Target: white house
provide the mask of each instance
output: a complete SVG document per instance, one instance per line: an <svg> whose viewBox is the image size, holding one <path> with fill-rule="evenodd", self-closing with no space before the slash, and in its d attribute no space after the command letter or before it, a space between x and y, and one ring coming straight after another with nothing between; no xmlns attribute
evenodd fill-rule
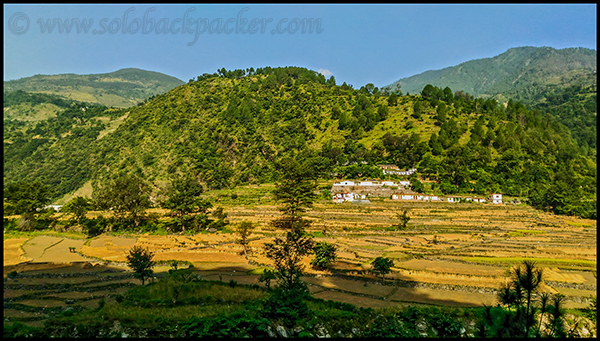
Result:
<svg viewBox="0 0 600 341"><path fill-rule="evenodd" d="M458 197L453 196L449 196L448 198L447 196L447 201L449 202L453 202L455 203L460 202L460 198Z"/></svg>
<svg viewBox="0 0 600 341"><path fill-rule="evenodd" d="M401 198L404 200L414 200L414 197L416 196L409 194L403 194Z"/></svg>
<svg viewBox="0 0 600 341"><path fill-rule="evenodd" d="M397 194L393 194L391 198L395 200L399 199L398 198L398 195Z"/></svg>
<svg viewBox="0 0 600 341"><path fill-rule="evenodd" d="M375 186L375 184L373 182L369 181L362 181L357 185L360 186Z"/></svg>
<svg viewBox="0 0 600 341"><path fill-rule="evenodd" d="M334 194L332 198L334 202L341 203L345 201L353 201L357 199L360 199L360 195L353 193L336 193L338 194Z"/></svg>
<svg viewBox="0 0 600 341"><path fill-rule="evenodd" d="M410 182L408 181L399 181L400 185L405 186L403 187L407 187L410 186Z"/></svg>
<svg viewBox="0 0 600 341"><path fill-rule="evenodd" d="M502 204L502 194L495 193L491 195L492 203L494 204Z"/></svg>
<svg viewBox="0 0 600 341"><path fill-rule="evenodd" d="M431 201L438 201L441 199L437 196L432 196L430 197Z"/></svg>
<svg viewBox="0 0 600 341"><path fill-rule="evenodd" d="M355 186L355 183L352 181L343 181L338 185L343 186Z"/></svg>
<svg viewBox="0 0 600 341"><path fill-rule="evenodd" d="M483 203L487 201L486 200L485 198L474 198L474 201L479 203Z"/></svg>
<svg viewBox="0 0 600 341"><path fill-rule="evenodd" d="M388 186L393 187L391 186L396 186L396 184L394 182L390 181L383 181L382 184L384 186Z"/></svg>

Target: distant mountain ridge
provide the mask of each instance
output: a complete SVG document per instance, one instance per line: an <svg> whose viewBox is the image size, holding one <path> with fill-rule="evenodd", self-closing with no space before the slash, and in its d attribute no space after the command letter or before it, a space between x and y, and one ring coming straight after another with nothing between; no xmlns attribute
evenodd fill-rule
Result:
<svg viewBox="0 0 600 341"><path fill-rule="evenodd" d="M165 93L174 88L185 83L174 77L162 73L134 68L125 68L110 73L81 75L76 74L38 75L4 82L4 93L19 90L57 95L73 100L117 107L128 107L136 104L152 96Z"/></svg>
<svg viewBox="0 0 600 341"><path fill-rule="evenodd" d="M563 76L570 73L580 73L584 75L595 74L597 66L597 54L596 50L584 48L574 48L556 49L549 47L540 47L524 46L510 49L496 57L472 60L444 69L427 71L420 74L398 80L384 88L393 89L398 82L403 92L419 93L425 85L430 84L441 88L448 87L455 91L463 91L475 96L488 97L496 97L501 100L509 98L522 99L527 102L526 97L519 93L527 92L529 88L556 83Z"/></svg>

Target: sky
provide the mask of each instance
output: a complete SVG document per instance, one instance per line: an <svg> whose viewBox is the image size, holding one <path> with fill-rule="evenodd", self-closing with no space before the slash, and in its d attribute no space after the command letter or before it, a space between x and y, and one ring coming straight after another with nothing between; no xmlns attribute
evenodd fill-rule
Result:
<svg viewBox="0 0 600 341"><path fill-rule="evenodd" d="M223 67L228 70L264 67L297 66L320 72L327 77L334 76L338 85L344 82L358 88L368 83L381 87L422 72L453 66L474 59L494 57L513 47L526 46L547 46L559 49L574 47L596 48L596 4L452 4L341 4L229 4L225 5L187 4L118 4L83 5L4 4L4 81L42 74L48 75L65 73L86 74L106 73L131 67L164 73L178 78L185 82L204 73L212 73Z"/></svg>

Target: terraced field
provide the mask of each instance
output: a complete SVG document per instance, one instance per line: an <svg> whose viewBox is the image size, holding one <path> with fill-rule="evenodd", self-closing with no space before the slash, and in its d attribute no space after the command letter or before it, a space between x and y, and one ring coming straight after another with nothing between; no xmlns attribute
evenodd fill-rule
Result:
<svg viewBox="0 0 600 341"><path fill-rule="evenodd" d="M306 216L314 222L309 230L315 237L315 241L327 241L338 246L338 260L330 269L322 271L311 269L307 258L305 279L313 296L372 307L414 304L465 306L496 305L496 291L507 279L507 271L525 259L533 259L546 275L543 290L554 293L560 292L567 296L566 308L586 307L589 303L589 296L596 293L596 221L546 214L524 205L499 205L468 203L436 203L402 202L375 198L370 205L336 204L325 201L319 202ZM282 232L274 229L268 222L280 216L278 208L258 196L258 200L240 205L224 198L220 203L228 213L231 225L246 220L256 223L257 228L250 237L250 255L245 259L235 234L220 232L212 233L204 232L193 236L175 235L162 236L152 235L114 236L105 234L90 240L48 236L26 238L4 239L4 321L23 321L33 325L41 324L49 315L98 306L101 299L110 300L139 282L123 264L127 251L134 245L142 245L156 252L156 260L186 260L193 263L197 274L208 279L260 285L258 275L270 262L262 253L263 245ZM382 280L370 272L370 262L379 255L394 259L393 271ZM388 228L396 223L395 214L406 208L411 218L407 231L393 231ZM169 268L163 265L155 269L157 276L163 275ZM11 271L18 271L17 278L8 279ZM69 252L69 247L74 247L76 252Z"/></svg>

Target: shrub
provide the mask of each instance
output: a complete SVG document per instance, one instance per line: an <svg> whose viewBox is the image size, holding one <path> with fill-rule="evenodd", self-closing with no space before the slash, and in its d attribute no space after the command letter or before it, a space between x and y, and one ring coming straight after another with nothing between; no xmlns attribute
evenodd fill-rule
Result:
<svg viewBox="0 0 600 341"><path fill-rule="evenodd" d="M277 287L266 300L263 305L263 316L272 319L281 319L288 326L293 326L298 320L307 316L310 314L310 310L305 300L307 292L300 289L288 290L283 290Z"/></svg>
<svg viewBox="0 0 600 341"><path fill-rule="evenodd" d="M314 258L311 262L311 265L316 268L327 268L328 265L336 260L336 246L326 242L319 242L314 246L313 250L314 254Z"/></svg>
<svg viewBox="0 0 600 341"><path fill-rule="evenodd" d="M16 322L11 325L4 325L3 330L3 334L4 338L20 338L24 337L35 338L40 338L45 336L42 329L34 327L30 327L19 322Z"/></svg>
<svg viewBox="0 0 600 341"><path fill-rule="evenodd" d="M238 311L228 315L221 315L211 318L200 318L195 316L182 324L181 328L186 337L192 337L203 338L201 337L216 338L222 337L231 338L254 337L268 337L269 320L258 317L248 316L248 312L242 311Z"/></svg>
<svg viewBox="0 0 600 341"><path fill-rule="evenodd" d="M102 215L97 218L93 219L82 218L83 229L86 233L88 238L92 238L99 235L103 233L108 225L109 220L103 217Z"/></svg>

